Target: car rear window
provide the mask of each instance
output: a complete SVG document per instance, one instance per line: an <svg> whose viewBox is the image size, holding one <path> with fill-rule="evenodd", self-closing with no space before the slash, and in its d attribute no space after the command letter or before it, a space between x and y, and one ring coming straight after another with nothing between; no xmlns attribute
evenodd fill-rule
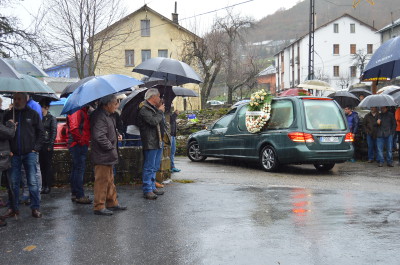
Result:
<svg viewBox="0 0 400 265"><path fill-rule="evenodd" d="M331 100L303 100L304 108L305 109L306 127L309 130L322 130L326 131L341 130L345 130L346 126L344 118L338 106Z"/></svg>
<svg viewBox="0 0 400 265"><path fill-rule="evenodd" d="M291 100L274 100L271 104L271 115L269 120L265 128L267 130L280 129L289 128L292 124L294 120L294 115L293 104ZM246 124L246 113L248 106L248 104L239 110L238 115L238 126L239 130L243 131L247 131Z"/></svg>

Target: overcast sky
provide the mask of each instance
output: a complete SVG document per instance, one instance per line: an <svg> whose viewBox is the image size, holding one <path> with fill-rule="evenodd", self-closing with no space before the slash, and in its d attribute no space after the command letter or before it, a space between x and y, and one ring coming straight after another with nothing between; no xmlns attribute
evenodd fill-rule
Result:
<svg viewBox="0 0 400 265"><path fill-rule="evenodd" d="M251 16L256 19L260 19L268 15L273 13L282 7L289 8L296 4L300 0L215 0L177 0L177 6L180 22L180 24L190 30L195 26L199 29L199 24L202 28L199 30L204 31L211 24L216 15L223 16L225 11L212 12L212 11L222 9L225 7L234 5L233 10L234 13L239 13L243 16ZM173 13L175 0L121 0L124 5L126 6L127 14L131 13L143 6L145 4L159 13L171 19L171 13ZM24 0L12 9L8 9L7 12L15 15L20 18L24 25L29 25L29 22L32 18L30 14L35 14L37 9L44 0ZM185 19L185 18L196 16L195 18ZM207 15L200 15L209 12Z"/></svg>

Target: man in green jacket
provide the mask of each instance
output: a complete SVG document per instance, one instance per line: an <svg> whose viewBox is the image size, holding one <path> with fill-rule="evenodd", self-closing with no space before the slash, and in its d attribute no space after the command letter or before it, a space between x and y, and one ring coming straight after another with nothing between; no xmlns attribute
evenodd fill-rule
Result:
<svg viewBox="0 0 400 265"><path fill-rule="evenodd" d="M165 192L157 189L155 185L156 173L159 170L162 156L163 144L163 136L166 132L164 126L164 115L165 107L160 98L160 92L156 89L153 88L146 91L145 97L145 101L141 103L138 118L138 123L143 146L144 159L143 172L143 187L144 198L152 200L157 199L157 195L161 195Z"/></svg>

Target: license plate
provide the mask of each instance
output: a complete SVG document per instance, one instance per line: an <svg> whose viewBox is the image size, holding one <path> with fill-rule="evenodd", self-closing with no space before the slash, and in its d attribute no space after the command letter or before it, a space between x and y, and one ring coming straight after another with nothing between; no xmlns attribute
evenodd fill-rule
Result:
<svg viewBox="0 0 400 265"><path fill-rule="evenodd" d="M320 137L320 142L325 143L335 143L339 142L339 138L338 137L330 136L325 136L327 137L323 136L325 137Z"/></svg>

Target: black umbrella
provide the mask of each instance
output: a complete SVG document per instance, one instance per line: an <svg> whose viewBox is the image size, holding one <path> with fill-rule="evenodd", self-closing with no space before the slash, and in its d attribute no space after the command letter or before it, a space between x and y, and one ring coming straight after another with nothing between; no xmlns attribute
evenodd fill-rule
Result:
<svg viewBox="0 0 400 265"><path fill-rule="evenodd" d="M369 108L374 107L394 106L398 105L397 104L394 100L392 96L385 94L374 94L376 95L371 95L366 97L358 106L359 107Z"/></svg>
<svg viewBox="0 0 400 265"><path fill-rule="evenodd" d="M157 57L146 60L133 69L132 71L148 76L150 78L158 78L164 80L166 86L169 82L173 82L169 84L180 85L190 83L194 83L198 84L202 82L201 78L190 66L185 63L175 59L160 57Z"/></svg>
<svg viewBox="0 0 400 265"><path fill-rule="evenodd" d="M347 91L338 91L336 92L331 94L327 96L331 98L332 98L336 101L337 101L339 105L343 108L347 107L345 106L350 106L354 108L356 106L360 103L360 100L353 94Z"/></svg>
<svg viewBox="0 0 400 265"><path fill-rule="evenodd" d="M194 91L190 89L188 89L183 87L176 86L172 87L173 93L176 95L174 96L189 97L198 97L198 94Z"/></svg>
<svg viewBox="0 0 400 265"><path fill-rule="evenodd" d="M89 81L95 77L96 76L89 76L67 86L64 89L61 93L60 97L62 98L65 97L65 98L69 96L71 94L79 87L83 84Z"/></svg>
<svg viewBox="0 0 400 265"><path fill-rule="evenodd" d="M361 94L362 95L365 97L370 96L368 95L372 95L373 94L369 91L365 89L361 88L357 88L355 89L349 90L349 92L353 94L358 98L359 98Z"/></svg>
<svg viewBox="0 0 400 265"><path fill-rule="evenodd" d="M121 111L121 118L125 125L136 125L136 120L138 111L138 107L140 103L144 101L144 96L148 88L143 88L139 89L136 89L127 97L121 101L119 108ZM160 93L160 97L164 100L165 110L166 113L170 112L171 104L176 95L174 93L172 88L168 86L167 87L161 86L156 86Z"/></svg>
<svg viewBox="0 0 400 265"><path fill-rule="evenodd" d="M145 76L140 80L145 83L141 85L138 86L141 87L145 87L150 88L157 85L174 86L178 85L173 81L174 80L170 81L159 78Z"/></svg>

